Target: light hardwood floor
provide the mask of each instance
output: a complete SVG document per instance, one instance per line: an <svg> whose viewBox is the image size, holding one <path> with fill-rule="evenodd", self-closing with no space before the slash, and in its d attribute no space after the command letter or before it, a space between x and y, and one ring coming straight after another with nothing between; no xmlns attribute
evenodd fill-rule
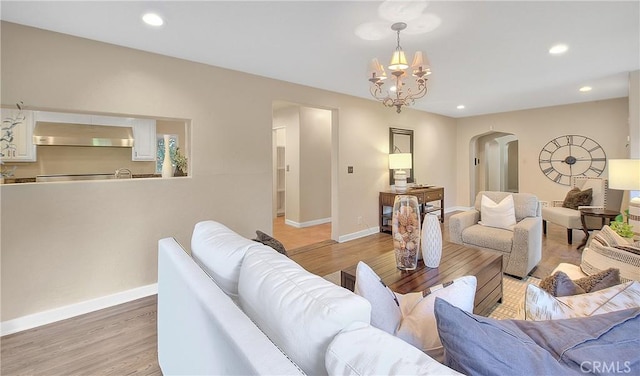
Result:
<svg viewBox="0 0 640 376"><path fill-rule="evenodd" d="M306 246L326 241L331 239L331 223L327 223L309 227L302 228L298 228L285 224L284 216L277 216L273 222L273 237L280 241L288 251L297 249Z"/></svg>
<svg viewBox="0 0 640 376"><path fill-rule="evenodd" d="M128 375L132 374L147 375L162 375L157 362L156 305L156 295L33 329L5 336L0 339L0 375ZM391 236L379 233L341 244L328 241L290 249L291 258L311 272L322 276L347 267L355 263L388 251L391 247ZM534 276L546 276L560 262L579 263L581 253L575 249L584 236L578 231L574 231L574 246L567 245L565 228L549 224L547 237L543 237L543 260L534 271ZM443 227L443 240L449 240L447 214ZM287 238L281 238L282 243L287 244Z"/></svg>

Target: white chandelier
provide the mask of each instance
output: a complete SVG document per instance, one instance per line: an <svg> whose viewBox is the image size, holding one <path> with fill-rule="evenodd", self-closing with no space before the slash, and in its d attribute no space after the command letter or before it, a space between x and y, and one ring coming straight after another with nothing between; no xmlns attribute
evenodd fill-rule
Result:
<svg viewBox="0 0 640 376"><path fill-rule="evenodd" d="M428 79L427 76L431 74L430 65L428 60L421 51L416 51L411 67L411 71L408 70L409 66L407 63L406 57L400 45L400 31L406 28L408 24L401 22L392 24L391 29L397 32L397 46L392 56L390 64L388 68L395 80L395 85L391 87L387 90L383 90L383 85L387 77L383 66L379 63L377 58L372 59L368 79L371 83L370 90L371 95L379 100L387 107L396 107L396 112L400 114L402 106L409 106L413 104L415 100L424 97L427 91L426 83ZM411 88L404 80L412 82ZM408 79L410 73L413 77L412 81Z"/></svg>

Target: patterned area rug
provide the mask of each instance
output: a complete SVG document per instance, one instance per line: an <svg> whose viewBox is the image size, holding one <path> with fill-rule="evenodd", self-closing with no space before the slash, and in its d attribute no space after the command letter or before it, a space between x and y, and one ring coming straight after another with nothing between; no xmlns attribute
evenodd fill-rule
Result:
<svg viewBox="0 0 640 376"><path fill-rule="evenodd" d="M502 302L495 305L489 317L499 319L524 319L524 302L526 287L530 283L535 285L539 285L540 279L530 276L524 279L520 280L516 278L504 275L503 278L503 295ZM340 270L322 277L337 285L340 285Z"/></svg>
<svg viewBox="0 0 640 376"><path fill-rule="evenodd" d="M526 287L529 284L539 285L540 279L530 276L521 280L516 278L505 275L503 277L503 295L502 302L495 305L488 317L499 319L524 319L524 303Z"/></svg>

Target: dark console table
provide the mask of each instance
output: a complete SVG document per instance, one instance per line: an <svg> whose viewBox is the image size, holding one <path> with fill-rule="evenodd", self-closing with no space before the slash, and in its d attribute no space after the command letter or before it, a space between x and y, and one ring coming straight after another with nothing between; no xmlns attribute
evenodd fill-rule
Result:
<svg viewBox="0 0 640 376"><path fill-rule="evenodd" d="M440 212L440 222L444 223L444 187L425 187L423 188L409 189L404 193L389 191L380 192L379 197L379 224L381 232L391 232L391 211L386 211L384 207L393 207L394 202L396 195L409 195L416 196L420 207L422 217L426 214L432 212ZM438 202L435 205L431 202Z"/></svg>

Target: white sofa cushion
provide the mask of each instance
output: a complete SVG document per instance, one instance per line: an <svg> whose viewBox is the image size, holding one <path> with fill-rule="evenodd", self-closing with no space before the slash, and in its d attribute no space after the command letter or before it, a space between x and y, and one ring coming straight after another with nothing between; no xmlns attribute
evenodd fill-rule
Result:
<svg viewBox="0 0 640 376"><path fill-rule="evenodd" d="M234 299L237 299L238 291L238 282L240 271L240 267L247 250L253 247L267 247L259 243L248 239L236 233L225 226L215 221L208 220L200 222L195 225L191 241L192 256L197 263L202 267L205 272L211 276L216 283L223 291Z"/></svg>
<svg viewBox="0 0 640 376"><path fill-rule="evenodd" d="M570 279L575 280L583 278L587 276L582 270L580 266L568 263L560 263L551 273L551 275L555 274L556 272L561 271L565 273Z"/></svg>
<svg viewBox="0 0 640 376"><path fill-rule="evenodd" d="M381 280L379 276L364 262L359 262L356 269L356 292L369 300L372 306L371 325L394 335L428 354L439 361L443 360L443 348L438 334L434 310L434 304L436 297L442 298L454 305L468 312L473 312L477 281L475 276L467 276L455 279L445 286L441 285L434 286L423 292L418 292L403 294L392 292Z"/></svg>
<svg viewBox="0 0 640 376"><path fill-rule="evenodd" d="M281 352L220 288L182 248L174 238L163 238L158 243L157 351L158 362L164 375L303 375L302 371ZM114 374L124 373L122 369L117 369Z"/></svg>
<svg viewBox="0 0 640 376"><path fill-rule="evenodd" d="M253 248L248 250L242 263L238 288L240 304L244 311L276 345L280 347L290 358L308 374L326 374L325 355L329 344L335 335L352 323L357 321L370 323L371 307L367 300L318 276L309 273L289 258L270 249Z"/></svg>
<svg viewBox="0 0 640 376"><path fill-rule="evenodd" d="M577 295L560 297L555 297L543 290L537 286L530 284L527 287L525 299L525 319L533 321L571 318L578 317L584 317L631 308L640 307L640 282L633 281L614 286L601 290L595 292Z"/></svg>
<svg viewBox="0 0 640 376"><path fill-rule="evenodd" d="M571 209L558 206L559 207L546 207L542 208L542 215L543 219L550 222L570 229L575 228L582 228L580 213L578 210Z"/></svg>
<svg viewBox="0 0 640 376"><path fill-rule="evenodd" d="M439 363L414 347L395 337L379 329L364 323L354 323L335 336L327 350L325 363L327 371L331 375L461 375L461 374Z"/></svg>

